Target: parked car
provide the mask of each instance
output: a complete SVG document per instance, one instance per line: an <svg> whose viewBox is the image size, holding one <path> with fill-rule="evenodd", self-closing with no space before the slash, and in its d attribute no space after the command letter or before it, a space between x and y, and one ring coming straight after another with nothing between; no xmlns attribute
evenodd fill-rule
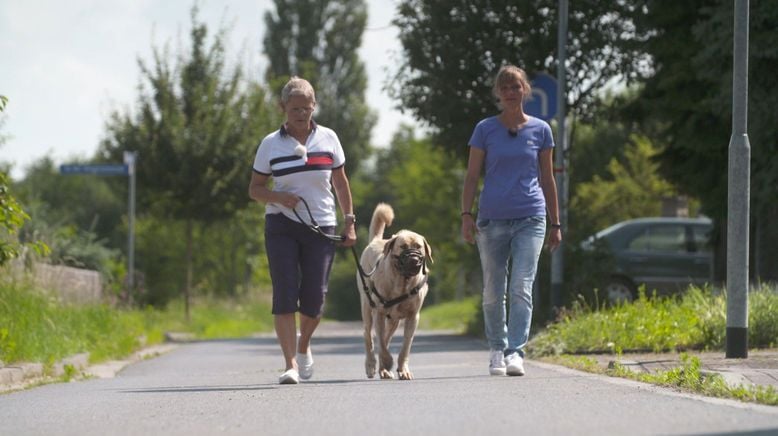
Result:
<svg viewBox="0 0 778 436"><path fill-rule="evenodd" d="M603 241L605 246L613 256L614 270L609 272L609 278L600 289L610 302L630 301L636 297L638 285L645 284L648 293L656 290L658 294L666 294L679 291L692 284L700 285L712 282L713 257L710 239L713 224L709 218L638 218L617 223L587 238L582 244L583 250L593 250L598 240Z"/></svg>

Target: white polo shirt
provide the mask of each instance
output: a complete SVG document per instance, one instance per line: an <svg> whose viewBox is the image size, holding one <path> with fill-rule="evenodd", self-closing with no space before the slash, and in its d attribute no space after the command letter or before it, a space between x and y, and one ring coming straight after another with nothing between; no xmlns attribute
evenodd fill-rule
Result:
<svg viewBox="0 0 778 436"><path fill-rule="evenodd" d="M254 172L273 177L273 191L293 193L306 200L317 223L322 226L335 226L337 222L335 199L332 191L331 178L332 169L341 168L345 163L345 156L340 142L334 131L328 128L314 123L314 127L306 142L307 156L298 156L294 150L300 143L287 133L284 127L266 136L259 145L253 166ZM292 210L281 205L273 203L266 203L266 214L282 213L293 221L299 221ZM308 223L309 215L301 201L297 207L297 213Z"/></svg>

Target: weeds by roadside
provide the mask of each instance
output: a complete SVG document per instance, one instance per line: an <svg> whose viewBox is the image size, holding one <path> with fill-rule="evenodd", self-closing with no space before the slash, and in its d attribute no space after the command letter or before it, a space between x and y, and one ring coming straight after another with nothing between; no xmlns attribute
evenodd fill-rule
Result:
<svg viewBox="0 0 778 436"><path fill-rule="evenodd" d="M681 366L665 371L659 371L652 373L642 373L631 370L617 362L607 369L600 365L595 359L586 356L566 355L544 356L541 360L586 372L629 379L652 384L678 389L682 391L720 398L734 399L742 401L768 405L778 405L778 390L771 386L729 386L719 374L707 374L702 371L699 358L681 353Z"/></svg>
<svg viewBox="0 0 778 436"><path fill-rule="evenodd" d="M617 363L610 368L604 368L586 353L612 353L615 357L626 351L647 351L654 352L696 350L720 350L724 348L726 336L726 295L722 292L716 293L709 288L691 287L683 295L670 297L647 297L643 292L635 303L597 309L580 302L531 340L527 348L531 357L588 372L626 378L709 396L733 399L769 405L778 405L778 392L773 386L729 386L720 375L702 372L699 358L682 353L681 366L669 370L650 373L637 373ZM772 348L778 345L778 287L763 285L749 292L749 343L752 348Z"/></svg>
<svg viewBox="0 0 778 436"><path fill-rule="evenodd" d="M723 349L726 331L726 295L722 292L715 293L711 288L691 287L681 295L667 297L647 296L643 291L634 303L596 309L580 300L572 308L561 314L558 320L536 335L528 344L527 351L534 356L583 353L619 353L627 351L674 351ZM764 285L749 292L749 345L754 348L768 348L778 346L778 288Z"/></svg>

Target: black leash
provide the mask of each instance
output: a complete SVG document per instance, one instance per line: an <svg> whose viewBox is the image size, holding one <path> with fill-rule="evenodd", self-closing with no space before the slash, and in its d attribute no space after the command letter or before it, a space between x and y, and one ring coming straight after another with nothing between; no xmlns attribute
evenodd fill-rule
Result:
<svg viewBox="0 0 778 436"><path fill-rule="evenodd" d="M305 225L313 231L326 238L327 239L337 242L341 242L345 240L345 236L341 235L331 235L323 232L315 220L308 204L304 198L299 197L306 209L310 218L311 224L307 224L299 214L296 209L291 209L301 224ZM367 286L366 277L371 277L377 268L377 264L370 273L366 273L361 266L354 244L351 249L359 274L362 285L371 307L375 308L376 306L370 294L370 288ZM374 288L373 291L379 299L383 302L385 301Z"/></svg>
<svg viewBox="0 0 778 436"><path fill-rule="evenodd" d="M359 274L363 289L371 307L375 308L376 304L373 300L371 293L375 295L383 306L387 309L400 303L411 297L416 295L427 282L428 275L424 274L423 279L419 284L407 293L393 299L389 300L384 299L375 287L367 287L366 278L373 276L378 266L378 262L370 273L366 273L361 266L354 244L351 249ZM299 222L325 238L337 242L341 242L345 240L345 236L341 235L331 235L323 232L313 216L307 201L301 197L298 197L304 205L310 218L311 224L307 224L299 214L296 209L292 209Z"/></svg>

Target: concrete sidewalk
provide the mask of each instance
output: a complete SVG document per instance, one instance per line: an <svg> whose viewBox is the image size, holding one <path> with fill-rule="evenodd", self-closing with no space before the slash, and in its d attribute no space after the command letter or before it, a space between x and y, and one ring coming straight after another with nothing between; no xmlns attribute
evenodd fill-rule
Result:
<svg viewBox="0 0 778 436"><path fill-rule="evenodd" d="M720 374L730 386L746 385L771 386L778 391L778 349L769 349L765 350L750 350L746 359L727 359L724 352L687 352L686 354L700 359L702 372ZM637 372L651 373L659 371L666 371L683 366L681 353L647 353L645 354L601 355L591 355L601 367L607 368L617 362L628 369Z"/></svg>

